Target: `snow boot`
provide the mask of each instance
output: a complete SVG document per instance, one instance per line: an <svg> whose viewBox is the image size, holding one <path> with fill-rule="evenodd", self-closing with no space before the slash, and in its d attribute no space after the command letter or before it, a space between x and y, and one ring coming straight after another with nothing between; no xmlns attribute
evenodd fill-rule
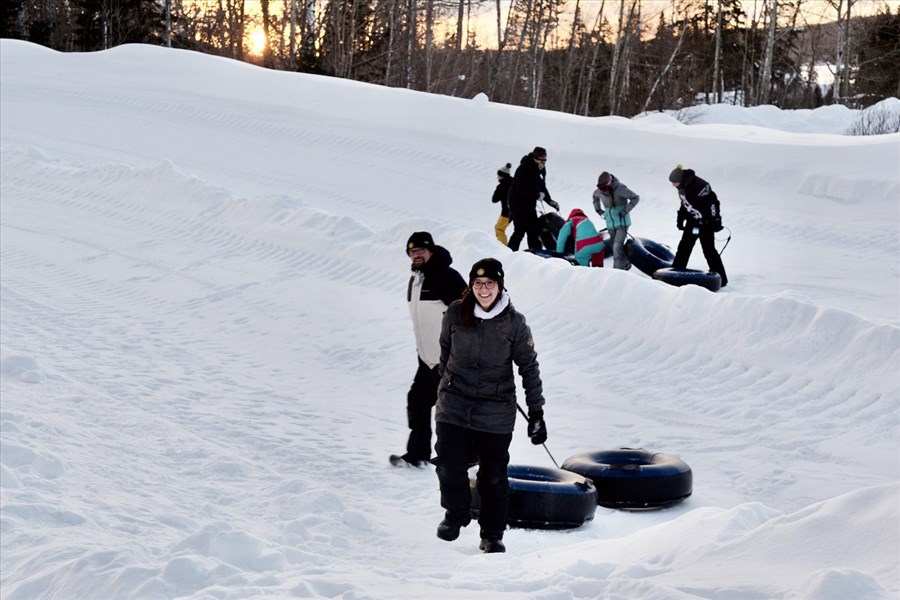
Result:
<svg viewBox="0 0 900 600"><path fill-rule="evenodd" d="M482 538L479 548L483 553L503 553L507 550L501 539L489 538Z"/></svg>
<svg viewBox="0 0 900 600"><path fill-rule="evenodd" d="M410 460L405 456L395 455L391 454L389 458L391 464L396 467L406 467L425 468L430 464L430 460Z"/></svg>
<svg viewBox="0 0 900 600"><path fill-rule="evenodd" d="M437 537L443 540L448 541L456 540L459 536L461 528L467 526L470 522L471 518L457 519L446 517L438 524L437 533Z"/></svg>

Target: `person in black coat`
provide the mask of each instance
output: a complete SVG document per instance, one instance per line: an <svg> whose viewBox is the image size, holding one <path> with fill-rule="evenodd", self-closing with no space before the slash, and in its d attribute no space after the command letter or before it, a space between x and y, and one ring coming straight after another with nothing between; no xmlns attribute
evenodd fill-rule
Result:
<svg viewBox="0 0 900 600"><path fill-rule="evenodd" d="M497 171L498 183L492 196L492 203L499 203L501 206L501 212L495 225L495 233L497 238L502 244L507 245L508 241L506 230L510 224L508 201L509 190L512 183L511 163L507 163Z"/></svg>
<svg viewBox="0 0 900 600"><path fill-rule="evenodd" d="M670 173L669 180L677 189L681 203L677 215L677 228L683 232L672 265L676 269L686 269L695 242L699 239L701 247L708 264L709 270L720 275L722 288L727 285L728 280L720 255L716 249L714 234L723 229L719 200L709 183L697 176L692 169L684 169L679 165Z"/></svg>
<svg viewBox="0 0 900 600"><path fill-rule="evenodd" d="M407 396L407 414L410 431L405 455L390 455L389 461L396 466L413 466L422 468L428 465L431 457L432 411L437 399L437 390L440 379L438 364L440 357L439 340L443 315L449 305L460 297L467 284L459 273L451 267L452 257L446 249L435 244L430 232L413 232L406 245L406 250L411 262L412 273L408 285L407 300L414 329L418 359L418 368Z"/></svg>
<svg viewBox="0 0 900 600"><path fill-rule="evenodd" d="M552 200L546 186L546 171L547 151L538 145L532 152L522 158L513 178L509 193L509 207L514 230L507 246L514 251L518 250L523 239L527 236L529 249L539 249L543 247L540 237L543 226L537 215L536 206L539 201L546 202L555 209L559 211L559 204Z"/></svg>
<svg viewBox="0 0 900 600"><path fill-rule="evenodd" d="M505 552L502 540L507 522L509 491L508 475L509 451L517 413L516 392L513 365L518 367L525 393L529 417L528 434L534 444L543 444L547 437L543 414L544 400L537 357L531 332L524 316L514 308L504 287L503 265L497 259L489 258L475 262L469 274L469 284L461 299L451 304L443 318L440 340L441 354L439 367L441 374L435 417L437 438L435 463L440 485L441 505L445 510L445 517L438 526L437 537L450 542L459 536L461 528L469 524L471 500L468 471L474 457L479 465L476 483L481 501L479 516L481 550L485 552Z"/></svg>

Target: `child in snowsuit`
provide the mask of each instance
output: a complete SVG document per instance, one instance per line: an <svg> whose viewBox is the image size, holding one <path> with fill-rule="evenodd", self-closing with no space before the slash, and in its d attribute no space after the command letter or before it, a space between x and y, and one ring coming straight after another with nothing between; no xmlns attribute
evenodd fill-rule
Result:
<svg viewBox="0 0 900 600"><path fill-rule="evenodd" d="M507 163L497 171L498 183L493 194L492 199L492 203L500 203L501 207L501 212L495 225L495 233L497 238L502 244L507 245L508 241L506 234L506 230L510 223L510 216L508 202L509 189L512 183L511 163Z"/></svg>
<svg viewBox="0 0 900 600"><path fill-rule="evenodd" d="M576 208L572 210L566 222L558 234L556 251L560 253L564 252L570 237L574 239L574 256L580 266L603 266L604 252L604 240L592 223L581 209Z"/></svg>

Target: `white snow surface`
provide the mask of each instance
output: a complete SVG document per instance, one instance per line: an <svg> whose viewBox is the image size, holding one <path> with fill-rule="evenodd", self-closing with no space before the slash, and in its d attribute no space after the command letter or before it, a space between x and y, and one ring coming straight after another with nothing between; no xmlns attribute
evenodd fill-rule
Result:
<svg viewBox="0 0 900 600"><path fill-rule="evenodd" d="M785 111L771 105L744 107L729 104L702 105L692 106L679 111L649 112L638 115L634 119L645 119L658 125L663 124L681 126L736 124L768 128L797 133L829 133L839 135L847 134L859 119L867 117L871 120L875 114L887 119L887 123L897 123L900 118L900 99L892 97L881 101L862 111L854 110L842 105L828 105L813 109L808 109Z"/></svg>
<svg viewBox="0 0 900 600"><path fill-rule="evenodd" d="M791 112L754 110L758 126L727 124L678 127L648 119L589 118L433 95L315 76L272 71L186 51L131 45L93 54L61 54L25 42L0 41L2 304L0 518L3 599L245 598L639 600L890 599L900 595L900 135L857 137L767 129L765 119L790 120ZM405 295L410 266L403 245L414 230L430 230L465 276L474 260L490 255L504 261L511 298L532 327L544 382L549 451L559 463L572 454L628 446L678 455L694 470L694 495L665 511L625 512L598 507L593 521L569 531L509 529L506 554L481 555L474 523L452 544L434 537L442 513L434 470L391 468L386 456L403 451L407 432L404 401L417 363ZM579 206L600 223L589 202L598 173L608 169L641 195L631 233L675 246L677 198L666 177L677 162L712 182L733 239L723 254L731 284L716 294L695 286L669 287L638 272L583 268L506 249L492 235L498 207L490 202L497 168L537 146L549 149L548 184L564 215ZM529 444L521 419L510 450L513 464L553 466L545 448ZM690 266L706 267L698 246Z"/></svg>

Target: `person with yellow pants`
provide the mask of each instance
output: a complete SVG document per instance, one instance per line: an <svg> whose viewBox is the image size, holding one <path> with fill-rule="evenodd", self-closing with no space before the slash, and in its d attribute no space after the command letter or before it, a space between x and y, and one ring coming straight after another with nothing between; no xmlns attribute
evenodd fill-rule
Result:
<svg viewBox="0 0 900 600"><path fill-rule="evenodd" d="M511 163L507 163L497 171L498 184L493 194L492 199L492 203L500 203L501 207L501 213L495 225L495 233L498 240L504 245L508 245L508 239L506 234L506 230L510 223L508 200L509 189L512 183Z"/></svg>

